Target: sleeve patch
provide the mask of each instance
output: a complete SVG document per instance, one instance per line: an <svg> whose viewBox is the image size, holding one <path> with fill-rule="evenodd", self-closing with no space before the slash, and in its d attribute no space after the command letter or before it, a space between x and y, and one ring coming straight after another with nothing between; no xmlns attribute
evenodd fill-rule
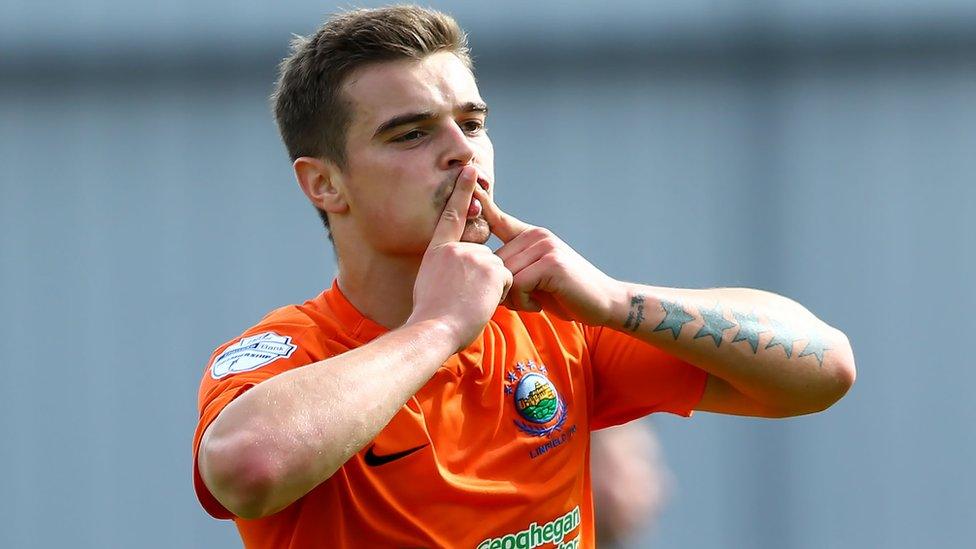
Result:
<svg viewBox="0 0 976 549"><path fill-rule="evenodd" d="M245 337L225 349L213 362L210 374L215 379L219 379L228 375L255 370L282 358L289 358L297 348L297 345L291 343L291 337L280 335L274 332L266 332L261 334Z"/></svg>

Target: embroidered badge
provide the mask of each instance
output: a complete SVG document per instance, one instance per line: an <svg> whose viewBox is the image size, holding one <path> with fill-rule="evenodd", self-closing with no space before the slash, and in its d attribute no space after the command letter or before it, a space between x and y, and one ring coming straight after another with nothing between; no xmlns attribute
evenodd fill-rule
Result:
<svg viewBox="0 0 976 549"><path fill-rule="evenodd" d="M246 337L224 350L214 361L211 368L211 375L215 380L231 374L255 370L282 358L289 358L298 346L291 343L291 337L280 335L274 332L266 332L261 334Z"/></svg>
<svg viewBox="0 0 976 549"><path fill-rule="evenodd" d="M561 430L567 418L567 408L554 383L548 379L545 366L530 360L525 363L519 362L513 371L508 371L505 392L513 397L513 404L522 420L513 420L517 427L524 432L535 436L542 437Z"/></svg>

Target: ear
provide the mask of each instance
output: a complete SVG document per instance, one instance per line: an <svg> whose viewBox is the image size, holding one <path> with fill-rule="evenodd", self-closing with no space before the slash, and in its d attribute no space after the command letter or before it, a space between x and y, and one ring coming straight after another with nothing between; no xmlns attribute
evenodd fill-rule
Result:
<svg viewBox="0 0 976 549"><path fill-rule="evenodd" d="M343 213L348 210L348 203L346 199L341 170L333 162L313 157L300 157L294 161L293 166L297 180L303 192L316 207L330 213Z"/></svg>

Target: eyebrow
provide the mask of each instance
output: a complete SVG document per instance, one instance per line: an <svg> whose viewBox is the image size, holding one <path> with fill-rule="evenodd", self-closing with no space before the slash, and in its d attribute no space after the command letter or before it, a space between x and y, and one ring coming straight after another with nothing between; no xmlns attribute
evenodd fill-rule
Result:
<svg viewBox="0 0 976 549"><path fill-rule="evenodd" d="M401 114L393 117L384 122L378 127L374 133L375 137L396 127L413 123L434 119L437 115L432 111L422 111L418 112ZM458 106L457 110L461 112L468 113L475 112L487 115L488 111L487 105L482 102L467 102Z"/></svg>

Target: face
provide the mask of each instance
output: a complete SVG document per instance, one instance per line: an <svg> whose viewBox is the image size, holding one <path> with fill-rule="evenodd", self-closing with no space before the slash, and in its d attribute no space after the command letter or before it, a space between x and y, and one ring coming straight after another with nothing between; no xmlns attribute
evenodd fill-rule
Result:
<svg viewBox="0 0 976 549"><path fill-rule="evenodd" d="M348 204L348 212L341 218L343 236L386 254L422 254L428 245L436 224L462 168L469 164L477 167L483 185L493 192L493 148L485 129L487 109L472 74L455 55L442 51L418 61L401 60L370 65L353 72L344 86L345 97L351 102L353 116L347 135L347 164L339 174ZM483 244L489 237L488 224L482 216L468 220L461 240Z"/></svg>

